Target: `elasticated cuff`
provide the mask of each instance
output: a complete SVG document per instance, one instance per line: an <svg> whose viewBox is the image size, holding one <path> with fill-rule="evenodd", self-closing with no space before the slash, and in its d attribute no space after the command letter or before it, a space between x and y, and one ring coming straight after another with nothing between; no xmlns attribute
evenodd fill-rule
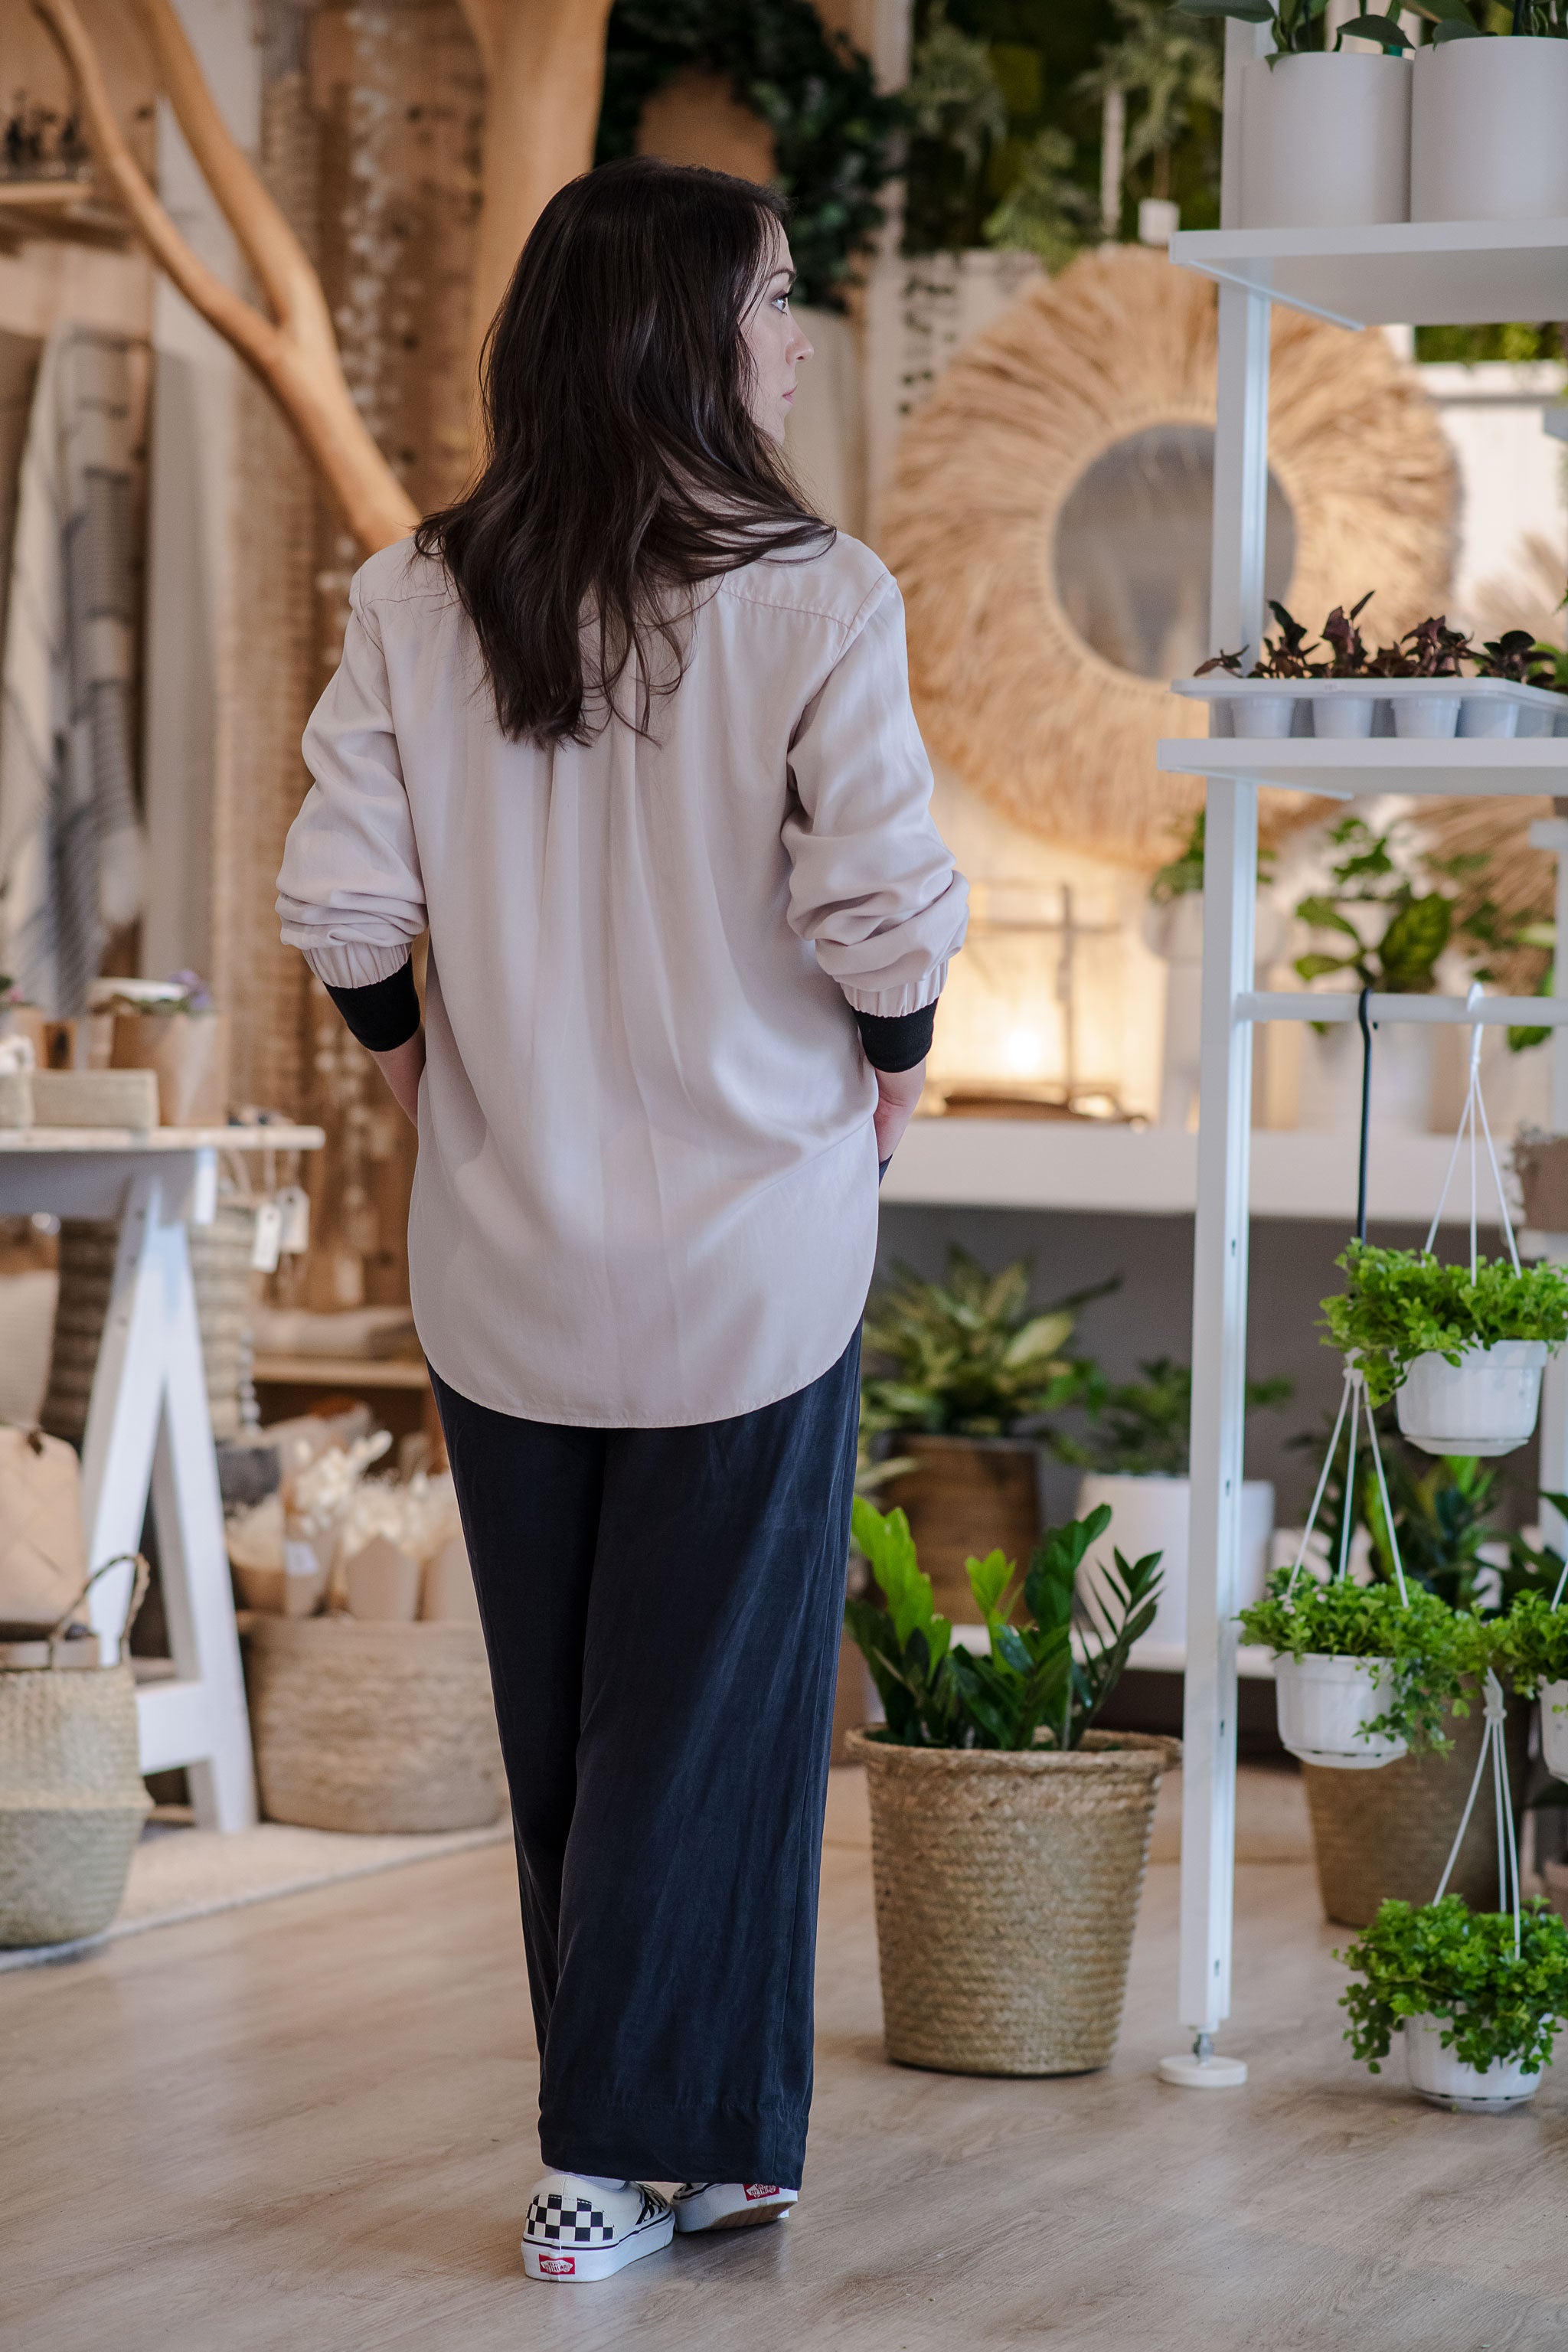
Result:
<svg viewBox="0 0 1568 2352"><path fill-rule="evenodd" d="M917 1011L897 1016L881 1016L858 1011L855 1015L867 1060L876 1068L894 1075L914 1067L927 1057L932 1041L936 1007L935 1001Z"/></svg>
<svg viewBox="0 0 1568 2352"><path fill-rule="evenodd" d="M392 1051L413 1038L420 1026L421 1012L410 960L390 976L365 985L349 988L328 985L328 992L358 1044L374 1053Z"/></svg>

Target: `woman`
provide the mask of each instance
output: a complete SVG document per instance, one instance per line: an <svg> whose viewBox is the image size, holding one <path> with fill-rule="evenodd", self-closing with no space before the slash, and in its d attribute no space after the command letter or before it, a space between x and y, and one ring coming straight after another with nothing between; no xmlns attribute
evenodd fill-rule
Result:
<svg viewBox="0 0 1568 2352"><path fill-rule="evenodd" d="M792 268L777 198L751 183L640 160L603 168L559 192L530 236L486 352L487 464L472 492L357 573L342 659L304 738L314 784L289 835L279 890L284 939L301 949L420 1132L408 1242L414 1311L433 1376L479 1600L514 1816L541 2078L542 2179L531 2196L522 2252L531 2277L599 2278L687 2231L778 2217L795 2200L810 2105L816 1886L857 1436L858 1323L874 1261L878 1178L913 1110L945 966L963 938L965 889L929 818L930 774L909 706L900 599L880 562L806 509L780 454L805 340L788 312ZM429 929L424 1028L408 957ZM643 2179L686 2181L671 2208Z"/></svg>

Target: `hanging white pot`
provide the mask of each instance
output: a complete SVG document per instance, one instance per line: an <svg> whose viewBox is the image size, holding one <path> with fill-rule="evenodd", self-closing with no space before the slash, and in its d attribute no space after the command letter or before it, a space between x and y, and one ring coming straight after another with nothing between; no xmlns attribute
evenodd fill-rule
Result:
<svg viewBox="0 0 1568 2352"><path fill-rule="evenodd" d="M1558 1780L1568 1780L1568 1680L1542 1684L1539 1691L1542 1756L1549 1772Z"/></svg>
<svg viewBox="0 0 1568 2352"><path fill-rule="evenodd" d="M1394 1667L1388 1659L1310 1654L1300 1659L1282 1654L1275 1661L1278 1726L1282 1745L1299 1759L1332 1769L1364 1769L1380 1768L1407 1752L1404 1738L1363 1731L1361 1726L1386 1714L1392 1695Z"/></svg>
<svg viewBox="0 0 1568 2352"><path fill-rule="evenodd" d="M1303 1024L1300 1040L1297 1124L1300 1129L1353 1134L1358 1131L1361 1111L1363 1050L1359 1031L1353 1024L1339 1023L1320 1035ZM1431 1024L1393 1023L1378 1025L1370 1108L1373 1133L1427 1133L1431 1125L1434 1043Z"/></svg>
<svg viewBox="0 0 1568 2352"><path fill-rule="evenodd" d="M1568 215L1568 43L1547 37L1489 37L1425 47L1415 55L1413 78L1409 217L1415 221L1551 219Z"/></svg>
<svg viewBox="0 0 1568 2352"><path fill-rule="evenodd" d="M1162 1554L1162 1588L1148 1641L1184 1646L1187 1631L1190 1479L1154 1475L1089 1473L1080 1484L1075 1515L1081 1518L1103 1503L1111 1507L1112 1520L1104 1540L1080 1563L1076 1582L1079 1600L1098 1623L1112 1617L1105 1578L1118 1549L1130 1562L1155 1550ZM1248 1607L1262 1599L1273 1529L1275 1490L1268 1481L1248 1481L1243 1484L1237 1607Z"/></svg>
<svg viewBox="0 0 1568 2352"><path fill-rule="evenodd" d="M1317 52L1248 62L1242 74L1240 225L1249 228L1327 227L1404 221L1408 218L1412 72L1405 58L1348 52Z"/></svg>
<svg viewBox="0 0 1568 2352"><path fill-rule="evenodd" d="M1460 2060L1452 2048L1444 2048L1441 2038L1451 2021L1429 2015L1404 2019L1402 2027L1410 2086L1431 2103L1468 2112L1495 2112L1521 2105L1534 2096L1542 2080L1540 2073L1525 2074L1520 2062L1497 2059L1482 2071Z"/></svg>
<svg viewBox="0 0 1568 2352"><path fill-rule="evenodd" d="M1498 1456L1526 1444L1535 1426L1547 1349L1542 1342L1516 1340L1465 1349L1457 1367L1435 1351L1415 1357L1396 1393L1398 1424L1403 1435L1424 1451L1441 1456Z"/></svg>

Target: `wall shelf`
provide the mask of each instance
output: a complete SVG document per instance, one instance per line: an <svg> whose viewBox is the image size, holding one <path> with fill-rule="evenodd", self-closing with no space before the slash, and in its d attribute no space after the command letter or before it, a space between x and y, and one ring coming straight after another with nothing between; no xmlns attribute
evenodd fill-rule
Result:
<svg viewBox="0 0 1568 2352"><path fill-rule="evenodd" d="M1479 796L1551 795L1568 790L1568 738L1514 740L1447 739L1438 741L1375 737L1356 743L1306 736L1270 741L1234 738L1162 739L1156 751L1161 772L1198 776L1224 776L1259 784L1309 791L1346 798L1385 793L1434 797L1458 794Z"/></svg>
<svg viewBox="0 0 1568 2352"><path fill-rule="evenodd" d="M1169 247L1173 263L1345 326L1491 323L1500 319L1555 319L1568 316L1568 220L1500 222L1413 223L1333 229L1233 229L1177 233Z"/></svg>

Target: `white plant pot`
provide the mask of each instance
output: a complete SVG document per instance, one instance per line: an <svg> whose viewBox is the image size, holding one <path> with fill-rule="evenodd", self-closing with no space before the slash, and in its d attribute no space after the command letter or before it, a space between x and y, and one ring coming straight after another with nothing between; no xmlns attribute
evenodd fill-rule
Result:
<svg viewBox="0 0 1568 2352"><path fill-rule="evenodd" d="M1568 1780L1568 1680L1542 1684L1539 1691L1542 1757L1550 1773L1558 1780Z"/></svg>
<svg viewBox="0 0 1568 2352"><path fill-rule="evenodd" d="M1108 1533L1080 1564L1077 1582L1079 1598L1097 1624L1106 1624L1107 1570L1114 1567L1113 1551L1119 1549L1130 1563L1152 1551L1162 1552L1163 1584L1153 1624L1145 1639L1183 1647L1186 1642L1189 1542L1190 1480L1162 1475L1089 1473L1082 1478L1076 1513L1080 1518L1104 1503L1113 1513ZM1238 1607L1247 1607L1262 1599L1273 1530L1275 1491L1268 1481L1249 1481L1243 1484Z"/></svg>
<svg viewBox="0 0 1568 2352"><path fill-rule="evenodd" d="M1409 217L1415 221L1519 220L1568 217L1568 43L1551 38L1492 37L1425 47L1415 54L1413 80Z"/></svg>
<svg viewBox="0 0 1568 2352"><path fill-rule="evenodd" d="M1345 52L1322 52L1250 61L1242 71L1240 226L1250 228L1329 227L1399 222L1408 218L1412 71L1405 59Z"/></svg>
<svg viewBox="0 0 1568 2352"><path fill-rule="evenodd" d="M1462 739L1510 739L1526 730L1520 723L1525 715L1519 705L1492 697L1467 697L1462 700L1458 732Z"/></svg>
<svg viewBox="0 0 1568 2352"><path fill-rule="evenodd" d="M1427 1133L1431 1126L1433 1076L1433 1032L1430 1025L1392 1024L1379 1028L1373 1041L1370 1124L1374 1133ZM1359 1028L1352 1023L1332 1024L1321 1037L1303 1024L1300 1050L1297 1122L1300 1129L1353 1134L1360 1129L1363 1052ZM1342 983L1347 989L1354 987L1353 976Z"/></svg>
<svg viewBox="0 0 1568 2352"><path fill-rule="evenodd" d="M1370 694L1320 694L1313 697L1311 706L1314 735L1319 738L1336 740L1360 740L1371 737L1378 699Z"/></svg>
<svg viewBox="0 0 1568 2352"><path fill-rule="evenodd" d="M1436 2104L1467 2112L1495 2112L1521 2105L1533 2097L1541 2084L1541 2074L1526 2074L1519 2062L1497 2060L1481 2071L1459 2060L1452 2048L1444 2048L1441 2036L1451 2021L1426 2015L1401 2021L1410 2086L1421 2096Z"/></svg>
<svg viewBox="0 0 1568 2352"><path fill-rule="evenodd" d="M1439 1456L1498 1456L1526 1444L1535 1426L1547 1349L1543 1342L1505 1341L1488 1349L1467 1349L1457 1367L1436 1352L1415 1357L1396 1393L1398 1425L1403 1435L1423 1450Z"/></svg>
<svg viewBox="0 0 1568 2352"><path fill-rule="evenodd" d="M1452 738L1458 730L1462 705L1461 694L1456 689L1413 694L1392 698L1396 736L1403 739L1438 740Z"/></svg>
<svg viewBox="0 0 1568 2352"><path fill-rule="evenodd" d="M1294 697L1261 689L1235 697L1227 705L1232 714L1235 736L1254 740L1284 740L1291 735L1295 701Z"/></svg>
<svg viewBox="0 0 1568 2352"><path fill-rule="evenodd" d="M1281 1654L1275 1662L1278 1727L1281 1742L1288 1750L1304 1760L1334 1769L1377 1769L1407 1752L1404 1738L1363 1733L1358 1727L1387 1712L1393 1664L1388 1660L1310 1654L1300 1659Z"/></svg>

